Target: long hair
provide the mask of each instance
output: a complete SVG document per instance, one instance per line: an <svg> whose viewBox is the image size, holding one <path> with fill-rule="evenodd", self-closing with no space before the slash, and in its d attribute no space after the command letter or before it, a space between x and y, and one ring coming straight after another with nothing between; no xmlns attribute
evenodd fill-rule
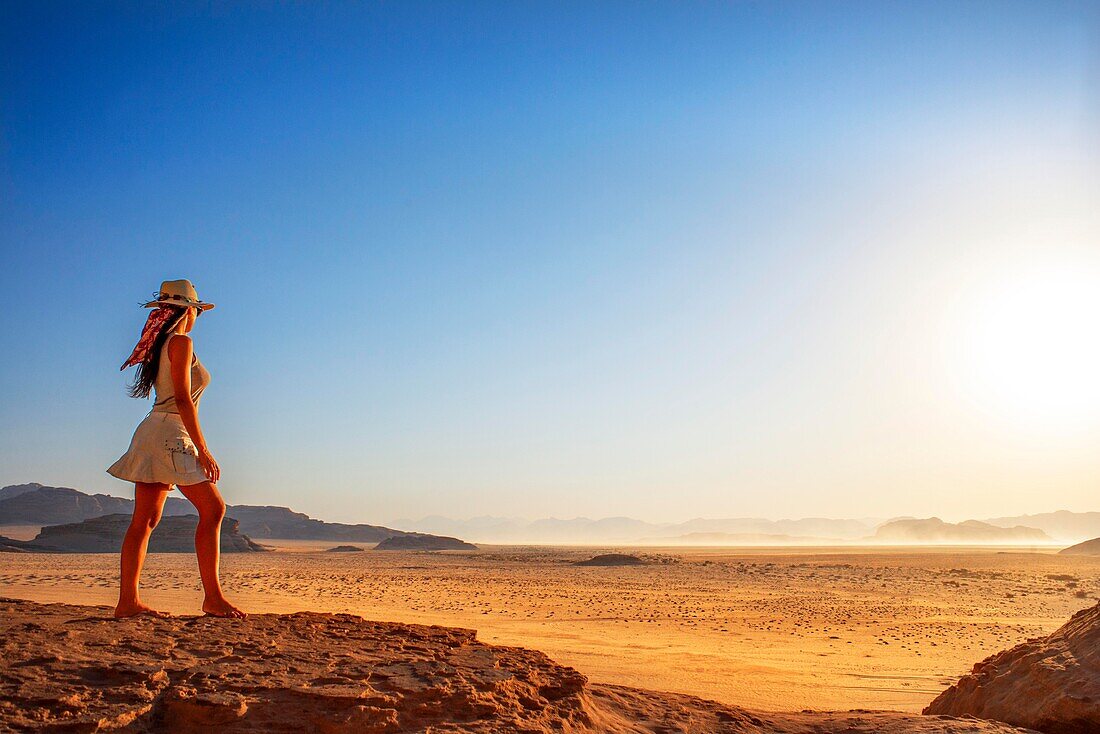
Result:
<svg viewBox="0 0 1100 734"><path fill-rule="evenodd" d="M133 382L127 387L130 397L143 399L148 398L156 379L159 369L162 347L186 313L187 307L163 306L177 312L162 325L156 336L145 360L138 364Z"/></svg>

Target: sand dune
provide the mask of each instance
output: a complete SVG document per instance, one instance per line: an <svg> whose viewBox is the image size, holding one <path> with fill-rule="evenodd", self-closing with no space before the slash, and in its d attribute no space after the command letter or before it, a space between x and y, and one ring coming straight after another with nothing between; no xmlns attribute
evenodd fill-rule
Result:
<svg viewBox="0 0 1100 734"><path fill-rule="evenodd" d="M5 729L32 731L121 729L133 732L189 732L220 731L397 733L401 732L542 733L547 732L701 734L868 734L886 731L908 734L995 733L1026 732L997 722L880 712L764 714L692 697L624 687L591 684L584 675L533 650L483 644L471 630L377 622L342 614L255 615L244 621L194 618L112 620L106 608L0 600L0 639L5 665L0 670L0 719Z"/></svg>

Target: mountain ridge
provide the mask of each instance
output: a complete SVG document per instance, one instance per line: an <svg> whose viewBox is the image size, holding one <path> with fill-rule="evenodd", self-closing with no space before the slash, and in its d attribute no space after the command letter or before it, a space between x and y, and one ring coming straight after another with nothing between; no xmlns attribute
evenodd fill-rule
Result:
<svg viewBox="0 0 1100 734"><path fill-rule="evenodd" d="M10 485L0 489L0 525L28 525L51 526L75 524L110 515L128 515L132 513L133 500L112 495L86 493L76 489L31 483L23 485ZM239 523L240 534L258 539L349 541L378 543L393 537L418 537L435 535L366 524L328 523L282 506L227 505L227 515ZM187 500L170 496L166 501L163 516L168 517L194 516L197 512Z"/></svg>

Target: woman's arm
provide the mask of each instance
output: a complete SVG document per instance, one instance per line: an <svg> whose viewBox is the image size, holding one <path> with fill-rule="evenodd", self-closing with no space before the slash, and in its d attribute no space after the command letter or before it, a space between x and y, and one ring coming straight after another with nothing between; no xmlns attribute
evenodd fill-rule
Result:
<svg viewBox="0 0 1100 734"><path fill-rule="evenodd" d="M190 375L193 356L193 348L191 338L184 334L177 334L169 337L168 353L176 405L185 428L198 450L199 463L204 472L211 481L216 482L220 476L220 469L208 449L200 427L196 407L191 397L191 384Z"/></svg>

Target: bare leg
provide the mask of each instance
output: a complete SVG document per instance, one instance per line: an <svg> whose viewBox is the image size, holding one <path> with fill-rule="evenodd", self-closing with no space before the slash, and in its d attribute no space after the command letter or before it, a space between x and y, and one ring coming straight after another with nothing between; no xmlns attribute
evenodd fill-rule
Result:
<svg viewBox="0 0 1100 734"><path fill-rule="evenodd" d="M221 590L219 575L220 549L220 531L226 508L217 486L212 482L206 481L196 484L178 486L179 490L196 508L199 514L199 522L196 530L195 545L201 579L205 594L202 610L208 614L223 617L243 618L247 615L228 601Z"/></svg>
<svg viewBox="0 0 1100 734"><path fill-rule="evenodd" d="M158 523L170 486L165 484L149 483L135 483L135 501L132 519L124 539L120 556L120 595L114 613L115 618L131 617L142 614L165 616L140 601L138 590L139 579L143 566L151 533Z"/></svg>

